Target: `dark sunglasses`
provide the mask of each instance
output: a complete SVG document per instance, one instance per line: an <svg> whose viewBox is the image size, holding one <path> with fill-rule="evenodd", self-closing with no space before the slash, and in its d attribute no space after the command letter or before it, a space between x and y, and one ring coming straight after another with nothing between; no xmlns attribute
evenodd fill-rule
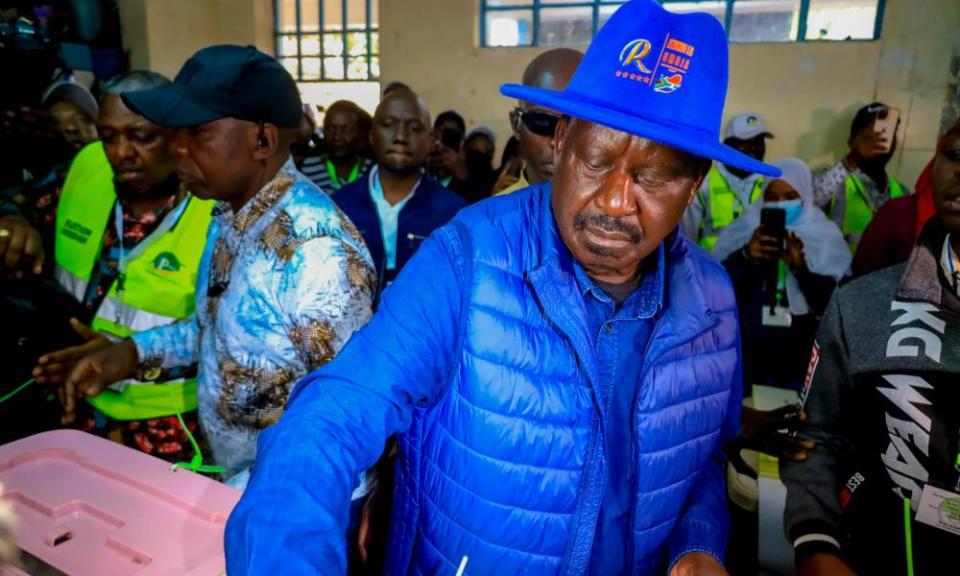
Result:
<svg viewBox="0 0 960 576"><path fill-rule="evenodd" d="M524 111L518 108L516 112L519 119L528 130L537 135L546 137L550 137L554 136L560 117L555 115L544 112L532 111Z"/></svg>

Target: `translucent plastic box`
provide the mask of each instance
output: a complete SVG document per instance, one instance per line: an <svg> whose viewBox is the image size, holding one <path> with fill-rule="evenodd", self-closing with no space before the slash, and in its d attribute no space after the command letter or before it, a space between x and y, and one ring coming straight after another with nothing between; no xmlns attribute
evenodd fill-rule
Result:
<svg viewBox="0 0 960 576"><path fill-rule="evenodd" d="M169 463L92 435L68 429L43 433L0 447L0 482L5 487L3 498L11 502L17 515L19 545L24 554L24 571L16 568L0 568L0 575L56 576L63 573L78 576L163 575L217 576L224 572L223 531L230 512L239 499L239 492L198 474L184 470L172 471Z"/></svg>

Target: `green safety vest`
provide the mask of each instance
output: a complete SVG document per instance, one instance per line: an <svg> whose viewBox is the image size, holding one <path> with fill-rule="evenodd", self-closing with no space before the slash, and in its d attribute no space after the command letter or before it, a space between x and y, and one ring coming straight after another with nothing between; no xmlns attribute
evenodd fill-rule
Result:
<svg viewBox="0 0 960 576"><path fill-rule="evenodd" d="M717 242L720 231L734 221L742 212L744 208L738 197L722 174L713 165L707 175L708 182L709 206L699 192L697 198L701 205L707 210L700 224L700 231L698 244L707 251L711 251ZM759 177L755 182L748 201L752 204L762 199L763 187L763 178Z"/></svg>
<svg viewBox="0 0 960 576"><path fill-rule="evenodd" d="M92 328L119 338L185 318L193 313L197 274L214 203L188 195L166 217L157 230L126 255L124 281L122 291L115 280L96 312ZM56 277L60 284L80 301L84 299L93 268L99 260L104 236L114 214L117 199L113 181L113 173L101 142L93 142L80 151L71 165L58 202L55 243ZM162 417L197 409L196 379L180 379L160 384L129 381L119 392L111 388L88 401L110 418L120 420L136 420Z"/></svg>
<svg viewBox="0 0 960 576"><path fill-rule="evenodd" d="M860 237L872 219L875 213L867 199L864 185L855 174L850 174L845 181L845 204L841 229L844 236L847 240L851 253L855 253ZM907 193L896 180L888 179L889 190L891 199L902 197ZM837 202L836 196L830 205L830 212L833 212Z"/></svg>

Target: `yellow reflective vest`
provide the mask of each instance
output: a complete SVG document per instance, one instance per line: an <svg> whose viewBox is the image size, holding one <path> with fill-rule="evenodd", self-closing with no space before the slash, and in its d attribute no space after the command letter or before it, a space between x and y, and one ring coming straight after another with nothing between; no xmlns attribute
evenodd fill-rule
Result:
<svg viewBox="0 0 960 576"><path fill-rule="evenodd" d="M153 233L125 255L122 287L115 281L95 313L92 328L122 339L132 333L172 323L193 314L197 274L214 203L198 199L188 194L164 219ZM62 191L57 210L55 245L56 276L60 284L80 301L84 299L93 268L99 261L104 235L118 209L112 171L101 142L94 142L82 149L71 165ZM105 391L89 401L108 417L117 420L133 420L155 418L197 409L196 380L180 379L163 383L129 381Z"/></svg>
<svg viewBox="0 0 960 576"><path fill-rule="evenodd" d="M864 185L855 174L851 173L845 181L845 193L842 222L839 223L851 253L855 253L861 236L866 228L873 219L875 212L867 199ZM890 195L890 199L898 198L908 194L895 179L888 178L888 183ZM834 212L837 202L836 196L830 204L830 216Z"/></svg>
<svg viewBox="0 0 960 576"><path fill-rule="evenodd" d="M731 224L743 211L745 207L741 203L739 197L716 167L712 166L707 175L708 187L708 198L704 199L699 191L697 200L704 209L704 214L700 224L698 244L707 251L711 251L716 243L722 229ZM748 201L752 204L760 200L763 192L763 177L758 177L754 184Z"/></svg>

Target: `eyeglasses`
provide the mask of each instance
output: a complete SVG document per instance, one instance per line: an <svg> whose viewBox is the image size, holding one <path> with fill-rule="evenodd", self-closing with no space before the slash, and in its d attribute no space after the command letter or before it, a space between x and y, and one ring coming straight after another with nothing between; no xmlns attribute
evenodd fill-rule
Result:
<svg viewBox="0 0 960 576"><path fill-rule="evenodd" d="M516 112L519 119L528 130L537 135L546 137L550 137L554 136L560 117L555 115L544 112L532 111L524 111L517 107Z"/></svg>

